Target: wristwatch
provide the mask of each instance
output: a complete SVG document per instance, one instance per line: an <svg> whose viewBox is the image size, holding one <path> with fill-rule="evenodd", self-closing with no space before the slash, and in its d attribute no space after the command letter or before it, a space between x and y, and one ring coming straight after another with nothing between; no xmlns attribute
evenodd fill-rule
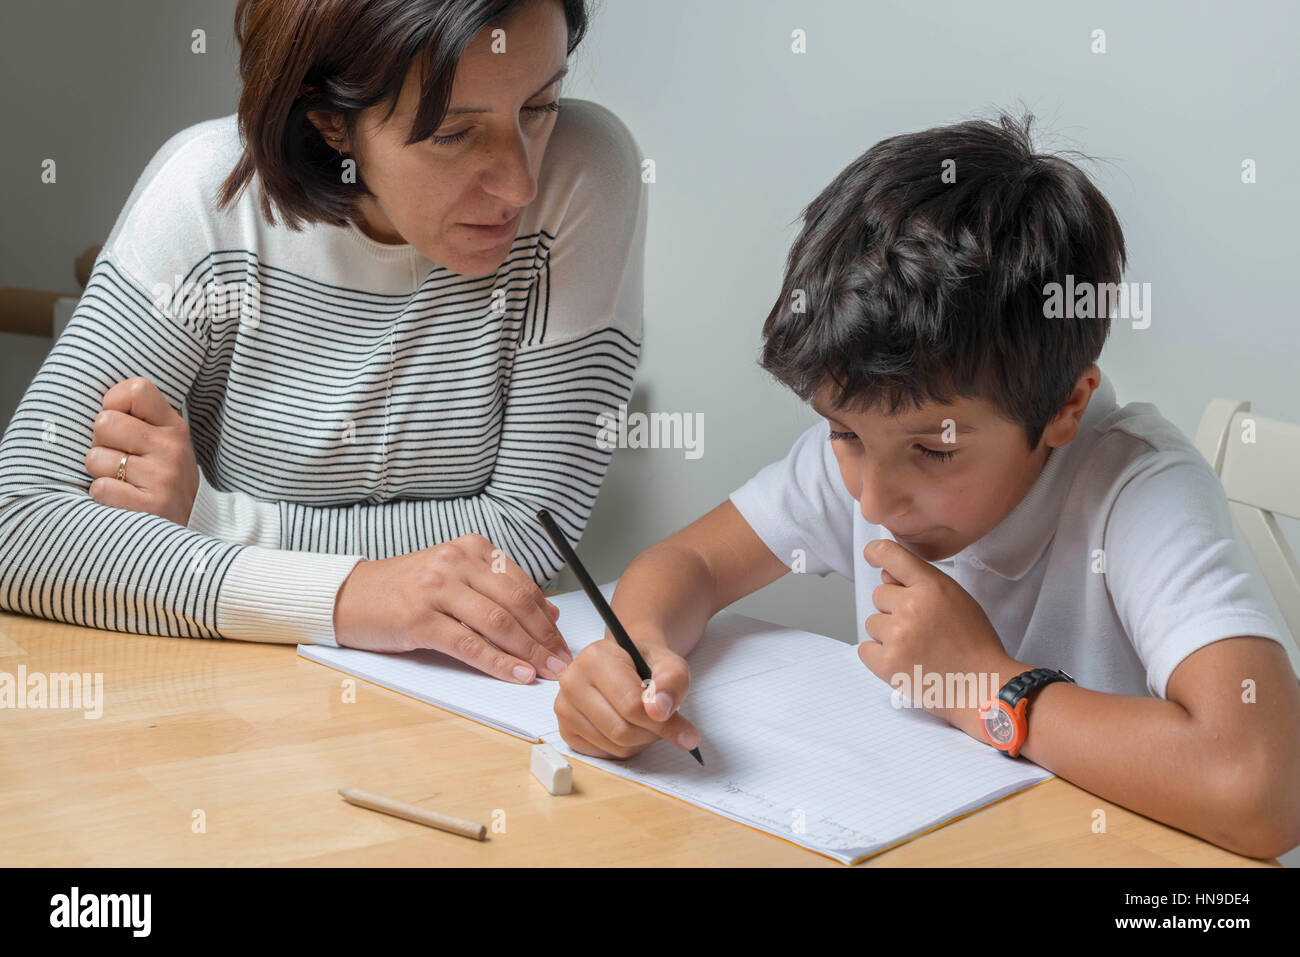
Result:
<svg viewBox="0 0 1300 957"><path fill-rule="evenodd" d="M997 696L992 699L980 708L981 727L989 742L1007 756L1013 758L1017 757L1028 733L1027 720L1027 698L1032 691L1055 681L1067 681L1074 684L1076 679L1060 669L1036 668L1017 675L1003 685Z"/></svg>

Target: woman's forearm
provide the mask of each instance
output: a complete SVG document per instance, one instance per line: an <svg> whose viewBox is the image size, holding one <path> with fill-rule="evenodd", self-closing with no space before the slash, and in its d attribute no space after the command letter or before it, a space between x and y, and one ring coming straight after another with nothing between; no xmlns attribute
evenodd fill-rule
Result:
<svg viewBox="0 0 1300 957"><path fill-rule="evenodd" d="M226 542L274 548L282 548L280 509L278 502L266 502L239 490L225 492L214 489L207 481L200 468L198 489L186 527Z"/></svg>

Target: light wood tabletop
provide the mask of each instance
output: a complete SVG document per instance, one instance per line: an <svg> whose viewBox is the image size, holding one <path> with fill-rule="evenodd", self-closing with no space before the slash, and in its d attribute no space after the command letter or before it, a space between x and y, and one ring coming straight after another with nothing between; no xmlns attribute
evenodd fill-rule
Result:
<svg viewBox="0 0 1300 957"><path fill-rule="evenodd" d="M0 708L0 866L434 865L439 866L842 866L837 861L575 761L572 795L552 797L529 772L530 743L358 679L349 695L346 675L298 657L293 646L129 635L0 613L0 672L103 674L102 717L90 718L79 708ZM1053 779L875 856L859 866L1266 866L1277 862L1246 859ZM351 786L487 825L487 840L479 842L349 805L337 792ZM1105 812L1105 833L1093 833L1097 809Z"/></svg>

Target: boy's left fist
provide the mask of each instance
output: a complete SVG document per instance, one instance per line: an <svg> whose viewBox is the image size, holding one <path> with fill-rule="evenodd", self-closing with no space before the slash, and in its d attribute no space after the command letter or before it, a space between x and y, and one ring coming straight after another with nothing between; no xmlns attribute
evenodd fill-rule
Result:
<svg viewBox="0 0 1300 957"><path fill-rule="evenodd" d="M983 609L965 589L947 574L917 556L897 541L879 539L866 544L863 557L874 567L882 568L882 584L873 591L872 600L878 612L865 619L866 634L876 640L863 642L858 647L859 658L876 675L892 685L895 674L906 674L910 680L915 665L919 664L923 672L999 674L1002 683L1019 672L1001 672L1015 666ZM951 719L952 703L940 710Z"/></svg>

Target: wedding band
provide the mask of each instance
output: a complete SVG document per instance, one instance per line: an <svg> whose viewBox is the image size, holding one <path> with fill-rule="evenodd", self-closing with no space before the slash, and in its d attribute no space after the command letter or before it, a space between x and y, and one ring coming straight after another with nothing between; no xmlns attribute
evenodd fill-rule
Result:
<svg viewBox="0 0 1300 957"><path fill-rule="evenodd" d="M126 477L126 467L128 454L124 452L119 464L116 477L120 481L125 481Z"/></svg>

